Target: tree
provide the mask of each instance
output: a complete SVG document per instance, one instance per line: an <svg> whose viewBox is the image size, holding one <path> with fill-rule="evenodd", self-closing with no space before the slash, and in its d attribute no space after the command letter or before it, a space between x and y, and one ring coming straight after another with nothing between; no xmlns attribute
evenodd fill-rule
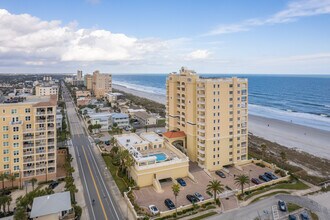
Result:
<svg viewBox="0 0 330 220"><path fill-rule="evenodd" d="M207 190L209 191L213 191L214 199L215 203L217 198L217 193L221 193L224 189L223 190L223 186L220 181L216 180L211 180L207 186Z"/></svg>
<svg viewBox="0 0 330 220"><path fill-rule="evenodd" d="M126 159L125 164L126 169L127 173L127 176L130 178L129 172L130 168L134 165L135 161L132 156L133 155L129 154Z"/></svg>
<svg viewBox="0 0 330 220"><path fill-rule="evenodd" d="M1 196L0 199L0 211L2 207L4 214L5 212L6 205L7 199L6 201L6 196Z"/></svg>
<svg viewBox="0 0 330 220"><path fill-rule="evenodd" d="M7 202L6 200L7 204L7 211L9 214L10 210L10 203L12 202L12 198L10 194L8 197L7 195Z"/></svg>
<svg viewBox="0 0 330 220"><path fill-rule="evenodd" d="M264 160L265 154L267 149L267 145L264 143L262 143L261 146L262 156L262 160Z"/></svg>
<svg viewBox="0 0 330 220"><path fill-rule="evenodd" d="M244 174L239 174L241 175L237 175L234 180L235 180L235 184L238 185L242 186L241 187L241 192L243 195L244 185L249 183L250 181L248 176Z"/></svg>
<svg viewBox="0 0 330 220"><path fill-rule="evenodd" d="M175 201L176 211L176 217L177 215L177 196L178 196L180 191L180 187L179 184L173 184L172 186L172 190L175 197Z"/></svg>
<svg viewBox="0 0 330 220"><path fill-rule="evenodd" d="M26 209L23 208L25 207L18 207L15 211L14 220L18 220L27 219L28 215L27 217Z"/></svg>
<svg viewBox="0 0 330 220"><path fill-rule="evenodd" d="M38 180L36 178L32 178L30 181L32 185L33 190L34 190L35 182L36 184Z"/></svg>
<svg viewBox="0 0 330 220"><path fill-rule="evenodd" d="M287 157L286 152L282 151L280 153L281 158L284 163L287 161Z"/></svg>
<svg viewBox="0 0 330 220"><path fill-rule="evenodd" d="M8 174L4 173L1 173L0 176L0 180L2 183L2 189L4 189L5 188L4 183L7 178L8 180Z"/></svg>
<svg viewBox="0 0 330 220"><path fill-rule="evenodd" d="M11 174L9 175L8 176L8 180L10 180L12 185L12 188L14 188L14 182L16 179L16 178L15 174Z"/></svg>

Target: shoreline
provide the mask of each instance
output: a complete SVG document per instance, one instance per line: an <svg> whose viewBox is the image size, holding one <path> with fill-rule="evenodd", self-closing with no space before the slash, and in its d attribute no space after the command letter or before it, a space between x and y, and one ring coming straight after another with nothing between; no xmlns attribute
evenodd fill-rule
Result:
<svg viewBox="0 0 330 220"><path fill-rule="evenodd" d="M327 159L330 159L330 132L328 131L318 129L296 124L275 119L268 118L249 114L249 132L256 136L260 137L272 142L275 142L288 148L292 148L309 153L315 156ZM152 94L145 92L139 91L122 86L113 84L113 88L128 93L154 101L161 104L166 104L166 97L162 95Z"/></svg>

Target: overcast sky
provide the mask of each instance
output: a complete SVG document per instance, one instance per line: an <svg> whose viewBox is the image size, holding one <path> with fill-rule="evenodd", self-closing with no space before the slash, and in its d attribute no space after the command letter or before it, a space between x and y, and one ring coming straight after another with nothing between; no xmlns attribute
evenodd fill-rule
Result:
<svg viewBox="0 0 330 220"><path fill-rule="evenodd" d="M176 71L183 65L202 73L229 73L302 74L330 74L330 0L294 0L290 1L278 0L155 0L55 0L51 1L39 0L0 0L0 72L30 73L69 73L81 69L86 73L98 69L102 72L115 73L165 73Z"/></svg>

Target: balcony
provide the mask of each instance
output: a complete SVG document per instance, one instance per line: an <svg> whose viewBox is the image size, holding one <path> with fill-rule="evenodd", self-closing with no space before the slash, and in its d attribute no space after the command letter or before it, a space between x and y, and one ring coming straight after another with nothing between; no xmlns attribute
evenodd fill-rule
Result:
<svg viewBox="0 0 330 220"><path fill-rule="evenodd" d="M35 176L34 171L30 172L32 171L28 171L28 173L23 172L25 173L23 174L25 178L26 177Z"/></svg>
<svg viewBox="0 0 330 220"><path fill-rule="evenodd" d="M23 123L23 121L19 120L21 121L12 121L11 120L10 125L22 125Z"/></svg>
<svg viewBox="0 0 330 220"><path fill-rule="evenodd" d="M205 157L201 157L199 154L198 159L201 161L205 161Z"/></svg>
<svg viewBox="0 0 330 220"><path fill-rule="evenodd" d="M197 135L198 139L203 140L205 140L205 136Z"/></svg>
<svg viewBox="0 0 330 220"><path fill-rule="evenodd" d="M34 138L37 139L45 139L46 137L46 135L38 135Z"/></svg>
<svg viewBox="0 0 330 220"><path fill-rule="evenodd" d="M47 129L44 127L39 127L35 130L40 131L45 131Z"/></svg>
<svg viewBox="0 0 330 220"><path fill-rule="evenodd" d="M32 158L24 158L23 161L25 163L34 161L34 160L33 156Z"/></svg>
<svg viewBox="0 0 330 220"><path fill-rule="evenodd" d="M24 171L28 170L32 170L35 169L34 165L28 166L24 165L23 168Z"/></svg>
<svg viewBox="0 0 330 220"><path fill-rule="evenodd" d="M202 148L198 149L198 152L201 154L205 155L205 148Z"/></svg>
<svg viewBox="0 0 330 220"><path fill-rule="evenodd" d="M24 135L23 138L23 140L29 140L34 139L34 136L32 135Z"/></svg>
<svg viewBox="0 0 330 220"><path fill-rule="evenodd" d="M46 159L46 157L40 157L36 158L36 161L45 161Z"/></svg>
<svg viewBox="0 0 330 220"><path fill-rule="evenodd" d="M47 121L45 120L36 120L36 123L45 123Z"/></svg>
<svg viewBox="0 0 330 220"><path fill-rule="evenodd" d="M23 155L30 155L34 154L34 151L23 151Z"/></svg>
<svg viewBox="0 0 330 220"><path fill-rule="evenodd" d="M30 148L34 147L34 144L30 144L32 143L28 144L23 144L23 148Z"/></svg>
<svg viewBox="0 0 330 220"><path fill-rule="evenodd" d="M46 115L46 112L44 111L38 111L37 110L36 115Z"/></svg>

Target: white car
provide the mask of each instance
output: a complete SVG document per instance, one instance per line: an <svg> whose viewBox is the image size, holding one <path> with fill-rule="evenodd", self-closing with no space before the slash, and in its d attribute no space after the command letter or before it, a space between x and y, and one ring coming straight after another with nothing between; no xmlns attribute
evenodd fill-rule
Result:
<svg viewBox="0 0 330 220"><path fill-rule="evenodd" d="M199 201L204 201L204 197L199 193L197 192L196 191L194 195L198 198Z"/></svg>
<svg viewBox="0 0 330 220"><path fill-rule="evenodd" d="M150 205L149 208L150 212L154 215L157 215L159 213L159 209L154 205Z"/></svg>

